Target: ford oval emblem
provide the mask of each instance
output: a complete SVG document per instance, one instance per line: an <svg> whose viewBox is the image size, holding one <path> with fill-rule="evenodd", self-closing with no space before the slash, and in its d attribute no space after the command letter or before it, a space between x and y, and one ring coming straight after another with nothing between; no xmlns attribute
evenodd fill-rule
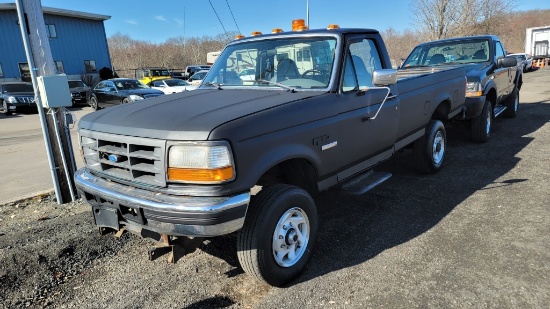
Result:
<svg viewBox="0 0 550 309"><path fill-rule="evenodd" d="M114 154L112 154L108 156L109 161L114 162L115 162L115 163L119 161L120 157L121 156Z"/></svg>

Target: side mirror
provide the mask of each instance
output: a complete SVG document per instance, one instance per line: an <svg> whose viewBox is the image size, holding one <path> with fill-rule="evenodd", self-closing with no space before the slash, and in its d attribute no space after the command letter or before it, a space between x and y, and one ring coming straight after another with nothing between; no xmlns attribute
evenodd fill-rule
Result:
<svg viewBox="0 0 550 309"><path fill-rule="evenodd" d="M517 62L516 58L510 56L506 56L508 57L505 57L498 59L497 63L499 67L504 68L517 66Z"/></svg>
<svg viewBox="0 0 550 309"><path fill-rule="evenodd" d="M377 86L387 86L392 85L397 83L397 70L395 69L382 69L380 70L376 70L373 72L373 76L372 83Z"/></svg>

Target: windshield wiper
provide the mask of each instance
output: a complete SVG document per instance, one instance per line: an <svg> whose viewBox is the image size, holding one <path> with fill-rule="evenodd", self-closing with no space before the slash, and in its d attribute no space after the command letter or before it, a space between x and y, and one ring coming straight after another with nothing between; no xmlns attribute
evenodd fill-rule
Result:
<svg viewBox="0 0 550 309"><path fill-rule="evenodd" d="M214 86L219 90L223 90L223 88L221 86L224 84L220 84L211 82L207 82L203 84L209 86Z"/></svg>
<svg viewBox="0 0 550 309"><path fill-rule="evenodd" d="M410 66L401 67L400 69L418 68L427 67L432 67L429 65L408 65Z"/></svg>
<svg viewBox="0 0 550 309"><path fill-rule="evenodd" d="M296 92L296 89L293 87L276 82L274 82L267 80L261 79L256 80L254 81L257 82L266 83L270 85L275 85L280 87L286 89L290 90L292 93Z"/></svg>

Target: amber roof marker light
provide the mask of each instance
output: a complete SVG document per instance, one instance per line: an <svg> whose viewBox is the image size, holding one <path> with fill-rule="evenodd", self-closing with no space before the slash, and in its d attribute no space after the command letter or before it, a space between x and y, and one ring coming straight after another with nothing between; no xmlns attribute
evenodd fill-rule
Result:
<svg viewBox="0 0 550 309"><path fill-rule="evenodd" d="M305 25L305 21L302 19L297 19L292 21L292 31L300 31L307 30L307 26Z"/></svg>

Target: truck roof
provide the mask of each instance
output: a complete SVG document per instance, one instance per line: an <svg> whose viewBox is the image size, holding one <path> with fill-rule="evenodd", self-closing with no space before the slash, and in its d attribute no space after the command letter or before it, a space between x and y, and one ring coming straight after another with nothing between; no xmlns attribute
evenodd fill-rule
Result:
<svg viewBox="0 0 550 309"><path fill-rule="evenodd" d="M469 40L484 39L488 39L501 41L500 40L497 35L478 35L476 36L469 36L457 37L449 38L422 43L417 46L429 45L448 42L459 41Z"/></svg>
<svg viewBox="0 0 550 309"><path fill-rule="evenodd" d="M234 40L228 44L232 44L244 41L248 41L265 39L270 37L287 36L294 36L299 35L308 36L322 34L335 34L340 35L357 33L358 34L370 33L371 34L378 34L379 32L378 30L365 28L341 28L337 29L330 29L332 30L324 29L319 29L300 31L289 31L277 33L269 33L260 35L252 36L240 39Z"/></svg>

